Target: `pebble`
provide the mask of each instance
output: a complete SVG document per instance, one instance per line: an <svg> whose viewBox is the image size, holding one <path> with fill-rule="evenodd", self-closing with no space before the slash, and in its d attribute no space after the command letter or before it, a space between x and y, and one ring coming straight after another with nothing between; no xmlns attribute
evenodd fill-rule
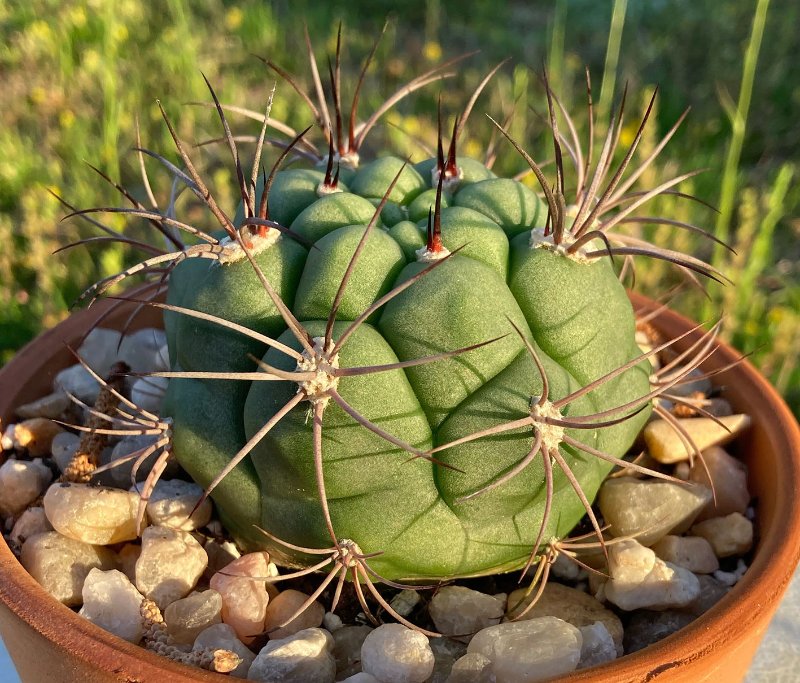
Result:
<svg viewBox="0 0 800 683"><path fill-rule="evenodd" d="M617 645L608 630L602 622L596 622L593 624L585 626L579 628L582 638L580 659L577 668L582 669L606 663L615 660L618 655Z"/></svg>
<svg viewBox="0 0 800 683"><path fill-rule="evenodd" d="M629 476L606 480L601 487L598 496L598 505L605 520L614 536L634 536L641 544L649 546L670 533L680 533L690 527L697 515L713 497L710 489L697 484L691 485L655 480L640 480Z"/></svg>
<svg viewBox="0 0 800 683"><path fill-rule="evenodd" d="M127 364L133 373L145 373L169 370L169 361L166 349L166 335L163 330L155 328L143 328L127 334L119 342L118 351L115 347L114 361L121 361Z"/></svg>
<svg viewBox="0 0 800 683"><path fill-rule="evenodd" d="M625 634L625 652L629 654L638 651L676 632L690 623L695 619L694 615L686 612L673 610L657 611L642 610L633 614L628 622Z"/></svg>
<svg viewBox="0 0 800 683"><path fill-rule="evenodd" d="M268 552L256 552L243 555L212 576L210 580L210 587L220 593L222 600L222 620L234 629L238 638L247 644L256 636L264 632L264 624L269 598L264 577L277 574L277 569L272 575Z"/></svg>
<svg viewBox="0 0 800 683"><path fill-rule="evenodd" d="M737 566L735 570L730 572L726 571L721 571L719 570L713 573L713 577L727 586L730 587L734 586L740 580L747 570L747 566L741 558L737 562Z"/></svg>
<svg viewBox="0 0 800 683"><path fill-rule="evenodd" d="M141 410L150 412L156 414L160 414L169 379L165 377L142 377L136 379L132 384L130 392L130 400Z"/></svg>
<svg viewBox="0 0 800 683"><path fill-rule="evenodd" d="M0 439L0 448L5 451L14 449L14 430L17 424L13 423L6 424L6 426Z"/></svg>
<svg viewBox="0 0 800 683"><path fill-rule="evenodd" d="M326 612L323 617L322 626L327 630L332 633L337 630L343 628L344 624L341 618L337 615L331 612Z"/></svg>
<svg viewBox="0 0 800 683"><path fill-rule="evenodd" d="M426 683L445 683L450 673L455 662L467 653L467 645L459 640L446 637L428 639L434 658L434 668L432 673L426 681Z"/></svg>
<svg viewBox="0 0 800 683"><path fill-rule="evenodd" d="M255 658L255 654L237 638L234 630L228 624L219 623L208 627L197 636L192 649L196 651L206 649L222 649L231 651L240 657L241 663L229 675L239 678L246 678L251 664Z"/></svg>
<svg viewBox="0 0 800 683"><path fill-rule="evenodd" d="M717 557L722 558L744 554L752 548L753 542L753 523L742 514L735 512L723 517L718 517L700 522L691 528L691 533L704 538L710 543Z"/></svg>
<svg viewBox="0 0 800 683"><path fill-rule="evenodd" d="M420 603L422 599L418 591L407 589L403 589L391 599L390 604L394 611L401 616L408 617Z"/></svg>
<svg viewBox="0 0 800 683"><path fill-rule="evenodd" d="M103 571L93 568L88 574L83 586L83 605L79 614L100 627L132 643L138 643L143 634L143 621L139 611L143 596L130 582L125 575L116 570Z"/></svg>
<svg viewBox="0 0 800 683"><path fill-rule="evenodd" d="M530 683L573 671L579 663L583 638L578 628L560 619L548 616L530 620L503 623L483 629L473 638L468 647L468 653L479 653L491 660L491 671L497 683Z"/></svg>
<svg viewBox="0 0 800 683"><path fill-rule="evenodd" d="M54 382L54 391L70 394L87 405L94 405L100 391L100 384L90 372L80 364L75 364L59 372L56 376Z"/></svg>
<svg viewBox="0 0 800 683"><path fill-rule="evenodd" d="M381 625L368 634L361 648L362 670L373 675L384 683L423 683L432 674L434 666L434 656L426 636L399 624L392 623Z"/></svg>
<svg viewBox="0 0 800 683"><path fill-rule="evenodd" d="M719 562L710 543L704 538L697 536L680 536L668 535L663 538L653 545L652 549L658 557L665 561L682 567L696 574L709 574L719 569Z"/></svg>
<svg viewBox="0 0 800 683"><path fill-rule="evenodd" d="M133 583L135 583L135 566L141 553L141 545L134 543L126 543L117 553L117 568L121 570L129 579Z"/></svg>
<svg viewBox="0 0 800 683"><path fill-rule="evenodd" d="M43 500L45 511L50 522L57 531L70 538L94 545L109 545L137 538L136 515L140 499L137 494L113 488L92 486L83 484L55 483L47 491Z"/></svg>
<svg viewBox="0 0 800 683"><path fill-rule="evenodd" d="M364 640L374 628L364 625L356 625L354 626L345 626L332 632L333 642L333 654L336 661L337 677L350 676L361 671L361 650Z"/></svg>
<svg viewBox="0 0 800 683"><path fill-rule="evenodd" d="M283 625L310 598L308 594L293 589L289 589L281 592L275 597L270 600L265 612L264 629L269 635L270 639L283 639L300 631L321 626L325 612L323 605L317 601L313 602L289 622Z"/></svg>
<svg viewBox="0 0 800 683"><path fill-rule="evenodd" d="M0 514L4 517L11 517L20 513L42 494L52 478L52 474L49 468L39 460L27 461L10 458L0 466Z"/></svg>
<svg viewBox="0 0 800 683"><path fill-rule="evenodd" d="M489 658L482 654L475 652L466 654L454 663L450 674L445 683L495 683L495 678L492 672L491 661Z"/></svg>
<svg viewBox="0 0 800 683"><path fill-rule="evenodd" d="M251 665L248 674L248 680L260 681L273 683L334 683L336 670L335 661L332 654L332 637L327 631L317 628L309 628L282 639L270 640L258 654Z"/></svg>
<svg viewBox="0 0 800 683"><path fill-rule="evenodd" d="M132 483L132 471L136 461L136 457L122 462L117 462L139 451L142 452L158 440L159 435L135 435L125 437L118 442L108 453L104 453L101 459L102 464L118 463L101 475L112 485L128 489ZM159 453L152 453L138 467L135 481L140 482L145 480L159 457ZM167 478L175 476L179 470L176 462L171 458L161 476Z"/></svg>
<svg viewBox="0 0 800 683"><path fill-rule="evenodd" d="M210 521L212 513L212 504L210 499L206 498L200 506L191 514L203 494L203 488L194 483L178 479L167 480L161 479L157 483L150 496L147 506L147 514L151 524L186 531L191 531L204 526Z"/></svg>
<svg viewBox="0 0 800 683"><path fill-rule="evenodd" d="M107 328L96 327L90 331L77 351L77 355L100 376L105 378L109 374L111 367L116 361L122 335L119 331Z"/></svg>
<svg viewBox="0 0 800 683"><path fill-rule="evenodd" d="M13 438L15 449L25 449L31 457L43 457L50 454L52 442L55 436L64 431L60 425L50 419L41 417L33 417L15 425Z"/></svg>
<svg viewBox="0 0 800 683"><path fill-rule="evenodd" d="M682 609L695 617L699 616L707 611L728 593L729 587L724 583L715 578L711 575L696 575L701 589L697 598Z"/></svg>
<svg viewBox="0 0 800 683"><path fill-rule="evenodd" d="M71 461L80 443L80 436L71 432L66 431L62 431L53 438L51 445L51 455L59 469L63 473Z"/></svg>
<svg viewBox="0 0 800 683"><path fill-rule="evenodd" d="M622 655L623 626L619 617L586 592L551 581L547 583L537 603L520 619L525 620L548 616L557 617L580 629L598 622L602 623L610 634L617 648L617 654ZM514 590L508 597L508 618L513 619L519 615L535 596L535 591L525 596L526 588Z"/></svg>
<svg viewBox="0 0 800 683"><path fill-rule="evenodd" d="M709 394L713 388L711 380L706 377L701 377L704 373L699 369L695 369L690 371L684 380L676 384L669 389L670 394L681 397L688 397L695 393Z"/></svg>
<svg viewBox="0 0 800 683"><path fill-rule="evenodd" d="M690 418L678 419L678 422L690 437L699 450L703 451L713 446L719 446L729 442L749 427L751 420L748 415L739 414L717 418L727 429L727 430L709 418ZM663 420L655 420L647 424L642 433L649 452L658 461L665 464L670 464L689 459L693 454L688 450L681 437L669 423Z"/></svg>
<svg viewBox="0 0 800 683"><path fill-rule="evenodd" d="M341 683L383 683L370 674L363 672L359 672L345 679L341 679Z"/></svg>
<svg viewBox="0 0 800 683"><path fill-rule="evenodd" d="M684 568L667 563L657 557L653 551L634 540L626 540L608 546L610 579L603 584L601 594L609 601L626 611L643 608L654 609L663 609L686 606L699 596L700 585L696 576Z"/></svg>
<svg viewBox="0 0 800 683"><path fill-rule="evenodd" d="M207 538L204 543L204 547L210 560L206 572L206 576L209 580L213 575L227 566L232 562L242 556L235 544L229 541L219 541L213 538Z"/></svg>
<svg viewBox="0 0 800 683"><path fill-rule="evenodd" d="M113 553L102 547L89 545L64 536L54 531L50 531L30 536L22 545L20 561L23 566L41 586L57 600L68 606L81 605L84 580L92 569L110 570L115 566Z"/></svg>
<svg viewBox="0 0 800 683"><path fill-rule="evenodd" d="M202 546L188 533L164 527L148 527L143 531L141 555L135 564L136 586L141 593L155 602L163 610L171 603L187 595L195 585L207 566L207 556Z"/></svg>
<svg viewBox="0 0 800 683"><path fill-rule="evenodd" d="M15 410L16 415L23 419L32 418L47 418L54 419L59 417L69 406L71 402L68 396L62 391L57 391L36 400L18 407Z"/></svg>
<svg viewBox="0 0 800 683"><path fill-rule="evenodd" d="M43 507L29 507L23 511L15 523L9 536L10 540L21 545L27 539L37 534L44 533L52 530L52 526L46 516Z"/></svg>
<svg viewBox="0 0 800 683"><path fill-rule="evenodd" d="M178 643L191 645L202 631L212 625L221 623L221 616L222 600L220 594L213 590L193 593L182 599L177 600L166 607L163 616L167 626L167 630Z"/></svg>
<svg viewBox="0 0 800 683"><path fill-rule="evenodd" d="M505 612L505 594L500 598L473 590L463 586L445 586L435 593L430 602L430 615L439 633L468 642L474 634L483 628L499 623Z"/></svg>
<svg viewBox="0 0 800 683"><path fill-rule="evenodd" d="M750 496L747 486L747 472L744 464L719 447L712 447L703 452L703 462L695 462L689 473L690 480L710 487L713 480L716 501L710 501L697 517L698 521L720 516L725 516L734 512L745 513L750 500Z"/></svg>

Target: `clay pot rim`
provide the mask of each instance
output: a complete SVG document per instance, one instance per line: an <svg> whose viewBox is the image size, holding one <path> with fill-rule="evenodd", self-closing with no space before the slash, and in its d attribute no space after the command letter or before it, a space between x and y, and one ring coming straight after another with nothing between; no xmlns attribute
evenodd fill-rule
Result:
<svg viewBox="0 0 800 683"><path fill-rule="evenodd" d="M800 539L800 498L793 494L800 489L800 429L789 409L775 390L748 360L744 360L727 377L737 378L733 384L746 386L748 395L764 401L765 408L772 412L768 433L777 453L782 451L785 470L774 488L774 528L780 520L781 531L768 528L759 541L752 563L743 578L717 605L683 629L651 646L605 665L571 673L569 681L631 680L651 680L664 673L711 654L718 643L748 636L760 638L790 581L800 558L800 544L785 539ZM137 681L218 682L230 678L177 664L125 641L92 624L50 597L22 567L4 542L0 544L0 601L21 620L65 652L78 657L100 671L121 675L135 675ZM88 324L106 314L112 302L105 300L75 314L59 325L41 335L18 353L0 372L0 416L10 415L19 398L18 374L27 372L27 379L33 377L37 370L64 352L64 343L78 340ZM653 324L670 337L695 326L688 318L667 310ZM724 343L708 365L717 367L738 359L740 354ZM642 296L631 294L632 301L638 309L653 310L657 304ZM699 331L683 341L688 345L700 335Z"/></svg>

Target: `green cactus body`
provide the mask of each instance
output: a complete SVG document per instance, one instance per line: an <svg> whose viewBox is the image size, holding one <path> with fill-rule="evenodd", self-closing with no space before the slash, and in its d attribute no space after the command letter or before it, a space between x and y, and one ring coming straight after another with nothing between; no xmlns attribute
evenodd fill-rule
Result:
<svg viewBox="0 0 800 683"><path fill-rule="evenodd" d="M459 355L416 366L338 378L337 392L356 412L392 436L424 452L488 428L528 416L544 385L522 337L537 350L548 379L550 402L565 396L636 357L633 310L607 256L583 262L531 242L531 230L543 226L545 213L535 193L517 181L499 178L473 161L459 184L449 191L440 214L444 247L455 253L372 314L342 345L337 362L341 368L388 365L497 340ZM323 471L330 517L338 538L353 539L364 553L383 553L369 560L376 572L390 579L469 576L509 570L523 566L539 533L546 501L542 455L503 485L462 501L520 462L532 448L534 433L529 425L434 451L435 462L412 455L356 422L336 401L325 404L322 434ZM269 198L270 215L315 246L309 249L281 234L255 255L268 281L312 337L324 337L327 319L344 274L375 208L403 163L387 156L360 168L348 181L349 191L317 197L320 172L293 170L277 173ZM246 546L263 546L288 565L302 566L312 561L257 532L255 525L290 543L315 549L333 544L324 521L313 460L310 402L304 400L290 410L212 493L229 528ZM181 464L203 485L208 485L231 457L298 393L296 382L174 379L169 386L166 413L173 418L174 450ZM360 255L342 298L331 337L335 341L375 301L428 266L415 257L426 246L424 223L436 194L430 190L433 160L404 169ZM187 262L176 267L170 283L169 301L245 325L301 352L246 258L231 263ZM165 319L174 364L183 371L254 371L252 355L285 372L296 371L298 361L285 353L208 322L171 313ZM584 416L615 408L647 394L649 365L644 361L565 406L562 415ZM646 409L612 427L566 430L566 435L619 458L631 444L648 415ZM553 506L543 538L564 537L586 512L563 472L553 467ZM590 501L612 465L562 443L558 448Z"/></svg>

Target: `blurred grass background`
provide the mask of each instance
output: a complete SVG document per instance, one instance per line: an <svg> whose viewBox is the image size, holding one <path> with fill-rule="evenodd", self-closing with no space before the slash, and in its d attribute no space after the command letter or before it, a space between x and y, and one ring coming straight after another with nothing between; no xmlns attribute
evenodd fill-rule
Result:
<svg viewBox="0 0 800 683"><path fill-rule="evenodd" d="M461 153L482 158L492 134L485 112L501 120L514 107L510 130L538 160L552 155L539 113L546 107L538 75L546 61L552 85L574 116L580 133L586 134L584 64L591 70L596 107L606 113L627 82L630 93L623 139L631 139L654 86L661 88L655 117L640 147L645 155L689 105L693 111L658 161L643 177L644 188L696 167L709 169L680 187L719 208L719 213L675 197L660 197L647 212L701 225L729 241L739 253L732 255L686 232L651 226L641 230L667 246L712 260L737 286L708 285L708 300L695 291L682 294L673 304L694 318L708 320L725 310L725 337L746 352L800 411L800 217L800 153L800 62L795 55L800 6L795 0L555 0L551 2L469 2L450 0L414 0L398 5L384 0L337 5L306 0L158 0L4 0L0 10L0 363L44 328L61 320L78 294L92 281L137 260L125 247L80 248L53 255L55 248L98 232L84 222L59 220L66 212L49 190L77 207L122 206L124 201L83 162L91 163L144 198L134 145L137 116L144 145L176 160L175 150L154 102L159 97L186 141L195 142L220 135L214 111L186 103L210 100L200 72L209 78L223 102L263 111L275 78L254 55L273 59L308 83L302 24L307 23L324 73L340 19L346 28L345 81L351 88L363 58L387 16L391 21L362 95L361 113L367 113L405 81L443 59L470 50L481 51L458 67L456 77L441 87L431 86L398 106L370 142L385 138L400 152L424 156L414 138L435 145L435 106L441 91L444 110L452 118L491 65L510 57L480 100L467 129ZM193 152L222 206L235 207L234 179L225 148L210 146ZM272 115L302 129L312 121L309 112L288 85L279 83ZM638 264L636 288L655 296L677 281L669 266L644 260ZM501 143L496 170L512 173L524 169L524 161ZM234 133L257 135L259 123L231 113ZM169 195L169 177L150 166L157 196L163 200ZM147 227L132 223L125 229L145 235ZM198 214L193 219L211 227L210 217Z"/></svg>

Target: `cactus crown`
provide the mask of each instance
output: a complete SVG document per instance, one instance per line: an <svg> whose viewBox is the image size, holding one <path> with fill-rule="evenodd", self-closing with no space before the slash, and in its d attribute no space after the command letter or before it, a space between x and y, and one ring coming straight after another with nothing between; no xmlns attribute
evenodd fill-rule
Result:
<svg viewBox="0 0 800 683"><path fill-rule="evenodd" d="M612 117L594 168L592 90L587 76L590 135L585 155L572 121L543 78L555 157L554 182L499 122L489 119L527 163L545 200L517 180L497 177L489 165L457 155L456 145L479 96L501 63L481 82L454 123L446 155L440 110L437 156L415 163L386 155L364 164L362 143L379 118L403 96L446 77L459 56L419 76L394 93L362 124L358 123L358 100L377 42L359 70L345 131L342 101L341 27L329 71L333 115L328 107L311 42L305 35L315 98L309 97L297 79L269 59L263 61L304 98L328 147L324 156L308 138L310 127L298 132L264 114L251 172L247 177L223 107L207 81L235 167L242 203L233 219L217 204L163 110L183 167L137 145L138 155L153 157L213 213L222 231L210 234L176 218L174 202L162 211L151 194L151 209L120 188L134 207L79 210L70 215L111 212L147 219L166 239L171 252L122 237L93 219L103 230L152 254L148 259L89 288L84 296L93 299L132 274L150 276L143 303L163 308L173 370L157 374L171 379L162 418L141 415L164 432L156 448L171 453L215 500L224 523L243 546L268 548L276 559L300 573L329 569L313 600L338 576L335 603L348 577L368 614L362 584L391 612L373 582L399 586L539 566L539 578L572 528L586 514L603 548L602 532L590 504L601 482L614 466L647 471L623 458L656 400L687 375L713 349L713 335L661 374L652 377L648 359L671 342L641 354L634 342L634 316L613 261L644 254L673 262L682 272L721 280L720 273L693 257L666 251L619 231L624 222L659 222L699 232L700 228L667 219L634 215L638 208L694 174L685 173L643 192L631 188L678 127L631 173L630 166L653 106L655 93L628 149L611 172L623 124L624 99ZM575 200L566 204L565 149L575 169ZM281 150L271 170L259 173L264 142ZM289 158L311 161L311 167L280 168ZM268 128L280 131L286 140L268 139ZM559 110L570 136L559 130Z"/></svg>

